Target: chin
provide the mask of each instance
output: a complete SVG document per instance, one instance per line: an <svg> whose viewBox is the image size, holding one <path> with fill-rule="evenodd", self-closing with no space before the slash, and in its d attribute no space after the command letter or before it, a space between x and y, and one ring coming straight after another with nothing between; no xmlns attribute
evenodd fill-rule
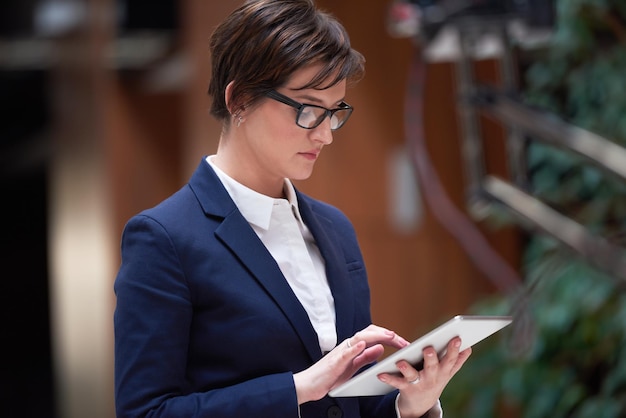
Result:
<svg viewBox="0 0 626 418"><path fill-rule="evenodd" d="M297 173L292 173L292 174L289 178L292 180L297 181L306 180L311 177L313 170L307 170L305 171L300 171Z"/></svg>

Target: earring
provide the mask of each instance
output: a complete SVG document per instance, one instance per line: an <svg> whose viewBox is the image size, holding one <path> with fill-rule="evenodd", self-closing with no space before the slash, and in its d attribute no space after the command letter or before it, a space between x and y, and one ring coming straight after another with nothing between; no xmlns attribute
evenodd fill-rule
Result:
<svg viewBox="0 0 626 418"><path fill-rule="evenodd" d="M235 120L236 118L236 127L240 127L241 123L242 123L243 119L240 113L238 112L232 115Z"/></svg>

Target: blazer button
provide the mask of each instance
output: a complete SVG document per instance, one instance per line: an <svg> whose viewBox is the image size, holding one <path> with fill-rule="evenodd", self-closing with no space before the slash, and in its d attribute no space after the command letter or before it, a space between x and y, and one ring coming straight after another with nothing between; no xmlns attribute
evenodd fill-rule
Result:
<svg viewBox="0 0 626 418"><path fill-rule="evenodd" d="M343 413L340 407L339 407L335 405L333 406L332 406L328 409L327 414L328 418L341 418L343 417Z"/></svg>

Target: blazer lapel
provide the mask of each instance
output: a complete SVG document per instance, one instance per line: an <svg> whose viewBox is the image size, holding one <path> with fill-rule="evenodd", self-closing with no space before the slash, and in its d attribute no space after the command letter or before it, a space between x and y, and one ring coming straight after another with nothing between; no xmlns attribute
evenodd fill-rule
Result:
<svg viewBox="0 0 626 418"><path fill-rule="evenodd" d="M305 346L313 361L317 361L322 356L317 335L309 319L307 314L284 277L277 264L253 230L237 208L215 173L207 162L203 160L190 180L190 185L207 216L215 216L223 218L221 225L216 229L215 234L239 259L268 293L280 308L293 327Z"/></svg>
<svg viewBox="0 0 626 418"><path fill-rule="evenodd" d="M315 212L315 208L302 198L297 190L299 208L304 221L310 230L325 261L327 278L332 292L335 304L336 318L337 341L340 342L353 335L354 312L355 308L353 291L348 272L343 250L339 244L341 237L337 236L335 228L331 220Z"/></svg>

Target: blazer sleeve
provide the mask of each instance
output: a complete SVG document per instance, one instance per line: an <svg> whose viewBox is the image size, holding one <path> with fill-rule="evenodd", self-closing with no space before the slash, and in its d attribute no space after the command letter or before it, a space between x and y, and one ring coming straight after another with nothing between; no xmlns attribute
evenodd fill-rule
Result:
<svg viewBox="0 0 626 418"><path fill-rule="evenodd" d="M298 408L292 372L270 374L226 387L202 392L189 388L189 379L185 376L189 336L193 312L192 296L175 246L165 228L152 218L138 214L128 222L123 233L121 246L122 256L121 265L114 283L114 289L117 301L114 316L115 350L115 390L117 418L156 417L257 418L298 417Z"/></svg>

